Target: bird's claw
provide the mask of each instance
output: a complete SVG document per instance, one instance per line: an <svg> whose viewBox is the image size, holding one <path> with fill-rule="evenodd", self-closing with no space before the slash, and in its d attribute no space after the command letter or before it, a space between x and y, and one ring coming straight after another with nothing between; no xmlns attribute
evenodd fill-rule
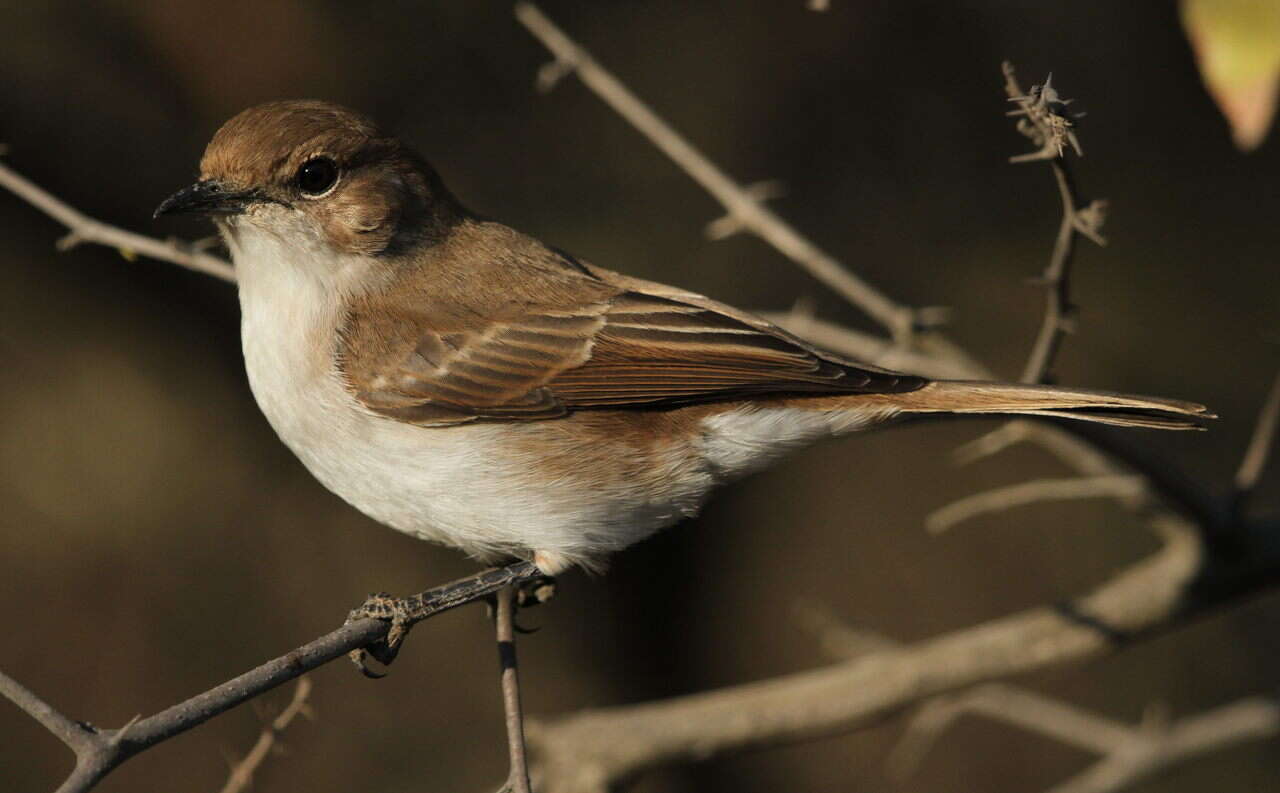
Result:
<svg viewBox="0 0 1280 793"><path fill-rule="evenodd" d="M367 661L370 657L386 668L394 661L411 626L411 612L407 600L394 597L386 593L376 593L371 595L358 607L350 612L345 624L368 618L388 621L390 626L385 638L365 647L352 650L348 655L362 675L372 679L382 678L387 674L369 668Z"/></svg>

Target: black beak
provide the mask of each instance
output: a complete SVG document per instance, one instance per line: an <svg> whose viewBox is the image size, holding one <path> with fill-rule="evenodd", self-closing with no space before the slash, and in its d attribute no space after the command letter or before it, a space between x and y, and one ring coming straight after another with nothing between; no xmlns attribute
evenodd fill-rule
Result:
<svg viewBox="0 0 1280 793"><path fill-rule="evenodd" d="M165 215L193 213L212 215L229 215L241 213L248 204L261 199L260 193L252 190L237 191L227 190L217 182L210 180L203 180L180 190L163 201L154 212L154 217Z"/></svg>

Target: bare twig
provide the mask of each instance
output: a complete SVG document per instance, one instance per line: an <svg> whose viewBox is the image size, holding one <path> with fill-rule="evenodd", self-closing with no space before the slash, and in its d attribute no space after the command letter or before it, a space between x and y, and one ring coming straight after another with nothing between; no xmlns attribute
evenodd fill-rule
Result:
<svg viewBox="0 0 1280 793"><path fill-rule="evenodd" d="M209 254L191 244L175 240L164 241L121 229L86 216L28 180L4 164L0 162L0 185L67 227L70 232L57 243L58 250L68 250L82 243L93 243L115 248L127 259L140 255L171 263L228 281L235 281L234 269L231 264L222 258Z"/></svg>
<svg viewBox="0 0 1280 793"><path fill-rule="evenodd" d="M800 627L814 635L825 654L835 659L850 660L864 655L902 646L897 642L879 633L863 628L855 628L840 619L824 604L802 601L795 607L795 615Z"/></svg>
<svg viewBox="0 0 1280 793"><path fill-rule="evenodd" d="M385 640L391 626L384 620L362 619L347 624L330 633L209 690L147 718L137 718L118 730L102 729L68 719L11 678L0 674L0 692L66 743L78 759L72 773L58 789L58 793L76 793L89 790L116 767L133 756L349 652ZM502 588L541 576L535 565L526 561L511 566L482 572L426 591L412 598L421 606L415 615L420 619L487 597Z"/></svg>
<svg viewBox="0 0 1280 793"><path fill-rule="evenodd" d="M295 688L292 699L282 712L269 722L265 723L255 744L242 760L237 763L231 768L227 781L219 793L241 793L251 786L254 775L271 751L276 748L280 736L298 715L309 715L309 707L307 703L312 687L309 677L302 677Z"/></svg>
<svg viewBox="0 0 1280 793"><path fill-rule="evenodd" d="M966 714L981 714L1040 732L1067 744L1103 755L1128 736L1128 729L1123 725L1029 690L1001 683L988 683L954 695L935 698L921 707L910 721L902 738L890 755L888 762L891 775L901 780L911 776L940 737L957 719Z"/></svg>
<svg viewBox="0 0 1280 793"><path fill-rule="evenodd" d="M505 789L515 793L531 793L531 789L527 762L515 640L515 609L516 591L514 587L507 587L496 593L495 618L501 676L501 685L510 760L510 769Z"/></svg>
<svg viewBox="0 0 1280 793"><path fill-rule="evenodd" d="M930 533L941 534L960 522L985 514L1040 502L1070 500L1104 497L1133 498L1141 494L1148 485L1143 477L1132 475L1104 475L1095 477L1076 477L1061 479L1041 479L985 491L958 500L931 513L926 519L926 528Z"/></svg>
<svg viewBox="0 0 1280 793"><path fill-rule="evenodd" d="M815 345L872 365L944 379L961 379L973 377L973 371L966 363L951 358L927 354L880 337L817 318L808 312L791 311L787 312L761 312L760 316Z"/></svg>
<svg viewBox="0 0 1280 793"><path fill-rule="evenodd" d="M1168 726L1158 722L1129 730L1126 738L1112 747L1104 759L1077 776L1053 788L1049 793L1112 793L1175 764L1246 741L1263 739L1280 734L1280 707L1275 700L1259 697L1253 697L1215 708L1198 715L1181 719Z"/></svg>
<svg viewBox="0 0 1280 793"><path fill-rule="evenodd" d="M1277 374L1270 391L1259 413L1249 445L1234 478L1234 488L1232 508L1237 516L1241 515L1247 506L1247 502L1254 492L1268 461L1280 421L1280 374Z"/></svg>
<svg viewBox="0 0 1280 793"><path fill-rule="evenodd" d="M721 203L732 223L719 222L721 230L735 225L759 236L885 327L899 341L910 339L918 320L914 310L893 300L851 272L833 257L819 248L761 203L758 197L737 184L672 128L530 2L518 2L515 7L516 18L552 52L556 59L539 74L539 87L546 90L570 73L576 74L582 82L674 161Z"/></svg>
<svg viewBox="0 0 1280 793"><path fill-rule="evenodd" d="M919 711L891 758L892 767L898 776L910 774L946 729L965 714L985 716L1051 737L1064 743L1101 755L1103 759L1082 773L1052 789L1051 793L1112 793L1169 766L1201 754L1226 749L1242 741L1262 739L1280 733L1280 704L1269 698L1253 697L1170 723L1163 717L1150 717L1134 727L1025 689L997 683L980 686L954 697L938 697Z"/></svg>
<svg viewBox="0 0 1280 793"><path fill-rule="evenodd" d="M1041 151L1033 155L1022 155L1011 158L1012 163L1046 159L1051 166L1062 207L1062 219L1049 262L1040 279L1048 290L1045 316L1022 376L1022 382L1035 383L1046 379L1063 336L1073 331L1076 311L1070 300L1070 278L1076 234L1085 236L1101 246L1106 244L1100 233L1106 206L1105 202L1095 201L1081 210L1075 195L1074 181L1064 154L1066 141L1079 153L1079 145L1064 110L1069 101L1060 99L1048 78L1043 86L1034 86L1029 95L1024 95L1011 64L1006 61L1003 65L1006 92L1010 100L1018 104L1018 130L1043 146Z"/></svg>

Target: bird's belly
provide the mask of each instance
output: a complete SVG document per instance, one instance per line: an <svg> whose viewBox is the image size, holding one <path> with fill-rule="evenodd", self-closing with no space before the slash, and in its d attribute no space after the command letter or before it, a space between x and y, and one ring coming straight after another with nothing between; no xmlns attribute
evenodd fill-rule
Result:
<svg viewBox="0 0 1280 793"><path fill-rule="evenodd" d="M697 511L715 481L693 442L633 442L583 429L580 417L526 423L472 424L438 428L420 427L371 414L358 403L337 377L324 370L302 377L298 369L275 359L279 347L265 353L245 343L246 363L253 395L274 429L314 476L329 489L375 520L417 537L449 545L484 560L548 551L574 563L589 564Z"/></svg>

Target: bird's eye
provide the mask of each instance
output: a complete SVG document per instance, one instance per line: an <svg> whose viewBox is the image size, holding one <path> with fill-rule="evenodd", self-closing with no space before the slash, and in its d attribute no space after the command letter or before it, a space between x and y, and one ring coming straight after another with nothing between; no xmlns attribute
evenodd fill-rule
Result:
<svg viewBox="0 0 1280 793"><path fill-rule="evenodd" d="M326 157L317 157L306 162L299 168L295 180L302 193L311 197L317 197L327 192L336 183L338 176L338 168L334 161Z"/></svg>

